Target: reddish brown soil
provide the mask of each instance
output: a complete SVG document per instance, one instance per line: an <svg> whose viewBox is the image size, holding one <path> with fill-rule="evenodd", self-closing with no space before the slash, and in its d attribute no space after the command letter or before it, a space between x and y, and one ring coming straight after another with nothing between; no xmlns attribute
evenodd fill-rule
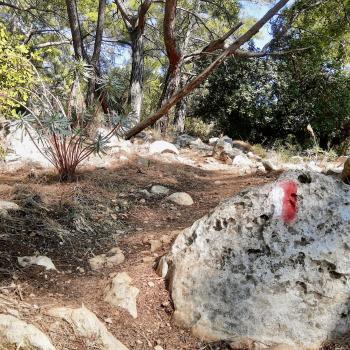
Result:
<svg viewBox="0 0 350 350"><path fill-rule="evenodd" d="M260 185L274 180L277 174L259 174L241 177L220 172L208 172L188 166L150 162L141 164L135 160L126 165L112 169L87 169L78 176L76 182L65 184L58 183L53 175L43 172L29 175L26 171L0 174L0 198L15 200L24 210L12 212L10 217L0 219L0 313L10 307L21 309L21 317L37 325L50 335L58 349L90 349L83 339L76 337L70 328L58 331L53 330L53 321L45 315L47 309L54 306L68 306L79 307L82 303L98 315L101 320L109 319L108 328L116 337L130 349L151 349L159 343L165 350L176 349L225 349L225 344L206 344L190 335L188 331L178 328L172 321L173 308L163 280L155 274L154 265L158 257L166 253L170 247L170 242L154 254L150 252L150 239L158 239L164 235L174 239L180 230L189 226L216 206L220 201L233 195L246 187ZM122 309L114 308L103 301L103 293L112 273L126 271L133 279L133 284L140 289L138 301L138 318L134 319ZM148 189L155 184L161 184L175 191L186 191L193 197L195 204L189 208L172 205L160 198L146 198L138 190ZM117 245L125 252L125 262L116 268L97 272L91 271L87 262L90 257L107 251ZM50 256L60 273L45 272L40 268L20 268L17 263L18 256L39 254ZM144 262L145 257L151 257L152 261ZM1 300L8 301L2 305Z"/></svg>

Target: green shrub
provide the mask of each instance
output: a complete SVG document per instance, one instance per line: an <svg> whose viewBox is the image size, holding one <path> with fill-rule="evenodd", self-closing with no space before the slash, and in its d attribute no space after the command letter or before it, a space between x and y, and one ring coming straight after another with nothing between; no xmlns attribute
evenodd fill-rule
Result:
<svg viewBox="0 0 350 350"><path fill-rule="evenodd" d="M260 144L256 144L252 146L252 152L257 155L261 157L261 158L265 158L267 156L267 152L265 148Z"/></svg>
<svg viewBox="0 0 350 350"><path fill-rule="evenodd" d="M206 123L202 120L198 118L194 117L190 118L186 118L185 125L185 132L190 135L196 137L198 137L203 140L208 140L212 131L212 127L211 125Z"/></svg>

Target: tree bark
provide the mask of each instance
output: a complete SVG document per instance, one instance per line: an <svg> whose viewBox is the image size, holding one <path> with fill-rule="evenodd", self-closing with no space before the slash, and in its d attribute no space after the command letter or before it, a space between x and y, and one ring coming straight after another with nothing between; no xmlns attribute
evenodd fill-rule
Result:
<svg viewBox="0 0 350 350"><path fill-rule="evenodd" d="M175 110L174 122L175 130L180 133L183 133L185 129L185 125L187 110L187 103L186 98L181 99L176 105ZM183 84L184 83L180 83L180 89L182 88Z"/></svg>
<svg viewBox="0 0 350 350"><path fill-rule="evenodd" d="M175 33L176 17L177 0L166 0L164 8L164 19L163 23L164 37L164 42L169 62L167 73L164 83L163 91L159 102L159 106L163 106L168 99L172 96L179 86L181 69L182 54L177 45ZM168 124L168 114L166 114L158 121L158 127L162 133L166 132Z"/></svg>
<svg viewBox="0 0 350 350"><path fill-rule="evenodd" d="M75 53L75 57L77 60L85 58L86 56L81 35L81 31L78 14L76 2L75 0L66 0L66 4L68 17L70 26L73 44L74 51Z"/></svg>
<svg viewBox="0 0 350 350"><path fill-rule="evenodd" d="M141 117L143 96L143 85L144 63L144 54L143 31L137 28L131 32L130 35L132 46L132 66L130 78L129 94L128 101L131 110L130 117L130 124L133 126L137 125L140 121Z"/></svg>
<svg viewBox="0 0 350 350"><path fill-rule="evenodd" d="M271 8L268 12L247 31L237 39L205 69L195 78L178 91L160 108L152 115L147 119L140 123L125 134L126 139L129 139L137 134L149 126L153 125L158 120L182 99L188 95L204 81L216 68L220 66L227 57L234 54L240 47L251 39L275 14L287 4L289 0L280 0L276 5Z"/></svg>
<svg viewBox="0 0 350 350"><path fill-rule="evenodd" d="M128 31L131 43L132 53L132 67L130 76L130 80L128 102L131 111L130 114L130 124L132 128L140 122L142 110L143 92L144 59L144 39L143 41L146 19L147 13L152 3L152 0L146 0L139 6L138 13L135 17L128 11L120 0L114 0L121 14L126 27Z"/></svg>
<svg viewBox="0 0 350 350"><path fill-rule="evenodd" d="M93 69L91 78L89 78L87 91L86 102L87 107L92 106L96 97L98 97L97 88L97 81L100 75L99 63L100 59L102 43L103 34L105 22L106 0L100 0L99 3L98 16L93 54L90 62Z"/></svg>

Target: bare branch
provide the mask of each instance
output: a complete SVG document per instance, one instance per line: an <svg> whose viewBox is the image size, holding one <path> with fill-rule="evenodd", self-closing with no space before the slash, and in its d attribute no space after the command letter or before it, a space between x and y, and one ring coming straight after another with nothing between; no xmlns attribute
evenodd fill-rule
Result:
<svg viewBox="0 0 350 350"><path fill-rule="evenodd" d="M203 50L203 52L212 52L218 49L223 48L223 44L224 45L226 40L242 26L243 24L241 21L234 26L225 34L220 38L219 39L212 42L206 47Z"/></svg>
<svg viewBox="0 0 350 350"><path fill-rule="evenodd" d="M244 24L240 22L239 22L220 38L211 42L204 48L199 52L184 56L189 60L185 60L185 63L189 63L193 61L193 57L207 55L211 53L220 49L225 49L226 40Z"/></svg>
<svg viewBox="0 0 350 350"><path fill-rule="evenodd" d="M133 25L132 15L124 5L122 1L118 0L116 0L114 1L124 21L126 26L128 27Z"/></svg>
<svg viewBox="0 0 350 350"><path fill-rule="evenodd" d="M242 50L238 49L234 52L234 56L245 58L256 58L270 56L280 56L295 53L306 51L311 49L313 47L311 46L308 47L298 48L288 50L276 51L272 51L270 52L266 50L264 51L253 52L246 50Z"/></svg>
<svg viewBox="0 0 350 350"><path fill-rule="evenodd" d="M247 42L281 9L287 4L289 0L281 0L274 6L258 21L247 31L237 39L215 60L195 78L184 86L184 87L177 92L167 101L151 116L137 125L126 133L126 138L129 139L137 134L149 126L152 125L163 116L175 105L182 99L188 95L204 81L216 68L220 66L227 57L234 54L241 46Z"/></svg>
<svg viewBox="0 0 350 350"><path fill-rule="evenodd" d="M40 49L55 46L59 46L69 44L71 44L71 42L67 40L63 40L61 41L52 41L35 45L35 49Z"/></svg>

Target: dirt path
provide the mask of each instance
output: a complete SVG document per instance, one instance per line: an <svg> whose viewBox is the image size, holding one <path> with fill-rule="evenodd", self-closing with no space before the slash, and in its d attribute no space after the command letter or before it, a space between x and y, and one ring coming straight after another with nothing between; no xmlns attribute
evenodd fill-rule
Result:
<svg viewBox="0 0 350 350"><path fill-rule="evenodd" d="M33 174L29 178L26 172L0 175L0 198L14 200L22 207L22 211L11 213L10 217L0 219L0 293L13 302L33 306L21 308L21 317L37 325L50 336L58 349L92 349L87 343L75 336L71 329L58 332L52 329L53 321L45 315L47 309L54 306L68 306L79 307L82 303L95 313L101 320L105 320L109 330L130 349L152 349L159 344L165 349L217 349L225 347L205 344L172 323L173 308L163 281L154 271L154 266L158 258L169 250L171 243L181 229L186 228L213 208L222 200L229 197L247 187L273 181L278 174L261 174L239 177L233 174L218 172L208 172L187 166L135 160L126 165L112 169L87 170L81 174L76 182L67 184L58 184L52 175L45 173ZM134 319L122 309L111 307L103 301L103 292L112 275L125 270L133 279L133 285L140 289L138 301L138 318ZM117 245L122 249L126 257L125 262L116 268L95 272L91 271L87 262L90 257L107 251ZM193 198L195 203L191 208L172 205L161 197L148 197L139 190L149 189L156 184L166 186L173 192L181 191L188 192ZM60 272L48 273L37 267L22 269L17 265L17 257L36 254L45 255L51 258ZM167 242L156 252L150 252L150 239L162 239ZM7 311L8 305L0 304L0 312Z"/></svg>

